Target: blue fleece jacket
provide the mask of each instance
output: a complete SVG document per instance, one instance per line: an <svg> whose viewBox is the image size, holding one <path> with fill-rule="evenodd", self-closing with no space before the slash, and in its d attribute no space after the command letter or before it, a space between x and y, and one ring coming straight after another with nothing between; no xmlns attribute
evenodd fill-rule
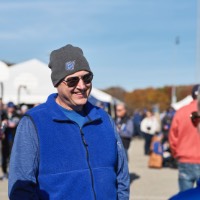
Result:
<svg viewBox="0 0 200 200"><path fill-rule="evenodd" d="M23 199L31 195L36 199L82 199L128 199L129 187L129 178L127 165L120 139L114 130L106 113L102 110L89 104L86 105L86 111L87 113L83 127L79 127L75 122L66 117L55 102L55 94L49 97L46 103L39 106L33 109L28 113L34 123L32 123L26 116L20 123L15 140L11 158L9 184L9 189L10 199L20 199L23 195ZM30 138L35 140L24 142L19 134L26 131L27 137L29 134ZM28 163L22 163L26 157ZM22 125L22 121L27 125L26 127ZM26 152L21 149L25 146ZM27 133L28 127L31 134ZM36 128L34 129L33 124Z"/></svg>
<svg viewBox="0 0 200 200"><path fill-rule="evenodd" d="M197 184L197 187L193 188L180 192L169 199L170 200L200 200L200 178Z"/></svg>

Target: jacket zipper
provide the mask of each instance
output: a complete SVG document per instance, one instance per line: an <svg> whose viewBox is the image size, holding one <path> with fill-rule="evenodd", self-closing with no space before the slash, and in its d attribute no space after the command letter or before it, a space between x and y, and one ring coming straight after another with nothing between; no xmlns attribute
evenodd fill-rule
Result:
<svg viewBox="0 0 200 200"><path fill-rule="evenodd" d="M89 159L89 157L88 144L86 142L83 131L81 130L83 129L80 129L82 141L84 145L86 152L87 163L89 168L91 179L92 186L92 190L94 195L94 200L96 200L96 195L94 187L94 178L92 170Z"/></svg>

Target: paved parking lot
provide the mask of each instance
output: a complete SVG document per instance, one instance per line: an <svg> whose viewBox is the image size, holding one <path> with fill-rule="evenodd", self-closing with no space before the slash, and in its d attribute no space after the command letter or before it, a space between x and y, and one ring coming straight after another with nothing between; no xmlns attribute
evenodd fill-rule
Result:
<svg viewBox="0 0 200 200"><path fill-rule="evenodd" d="M7 191L7 187L8 181L6 180L4 181L0 181L0 200L8 200Z"/></svg>
<svg viewBox="0 0 200 200"><path fill-rule="evenodd" d="M129 167L131 178L131 195L130 199L133 200L167 200L169 197L178 192L178 188L177 179L178 173L176 169L165 168L159 169L152 169L148 168L147 164L148 162L148 156L144 156L143 151L143 146L144 140L135 139L133 140L132 141L131 146L129 150L129 160L130 158Z"/></svg>
<svg viewBox="0 0 200 200"><path fill-rule="evenodd" d="M148 157L143 155L143 140L137 139L133 139L129 151L129 165L131 181L131 189L130 200L167 200L170 196L178 192L177 177L177 170L168 168L156 169L150 169L147 167ZM5 181L0 181L0 200L8 200L7 193L7 185L8 183L6 179Z"/></svg>

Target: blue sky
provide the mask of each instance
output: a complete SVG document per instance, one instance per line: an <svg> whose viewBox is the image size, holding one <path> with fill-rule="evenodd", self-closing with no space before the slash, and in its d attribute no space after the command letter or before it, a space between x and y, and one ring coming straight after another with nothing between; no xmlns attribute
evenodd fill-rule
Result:
<svg viewBox="0 0 200 200"><path fill-rule="evenodd" d="M99 0L36 0L32 1L26 0L0 0L0 60L17 63L36 58L46 63L49 61L49 55L51 51L69 43L82 48L86 57L95 76L93 84L95 88L104 89L113 86L119 86L129 91L140 88L153 87L162 87L168 85L178 85L193 84L200 80L196 73L197 25L197 0ZM179 44L174 43L177 37L179 38Z"/></svg>

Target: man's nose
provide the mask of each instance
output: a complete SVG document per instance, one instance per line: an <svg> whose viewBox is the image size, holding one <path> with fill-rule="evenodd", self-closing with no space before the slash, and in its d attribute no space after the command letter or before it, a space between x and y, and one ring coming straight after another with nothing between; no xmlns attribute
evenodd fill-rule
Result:
<svg viewBox="0 0 200 200"><path fill-rule="evenodd" d="M85 89L86 87L86 85L82 79L80 77L78 84L77 83L77 88L81 89Z"/></svg>

